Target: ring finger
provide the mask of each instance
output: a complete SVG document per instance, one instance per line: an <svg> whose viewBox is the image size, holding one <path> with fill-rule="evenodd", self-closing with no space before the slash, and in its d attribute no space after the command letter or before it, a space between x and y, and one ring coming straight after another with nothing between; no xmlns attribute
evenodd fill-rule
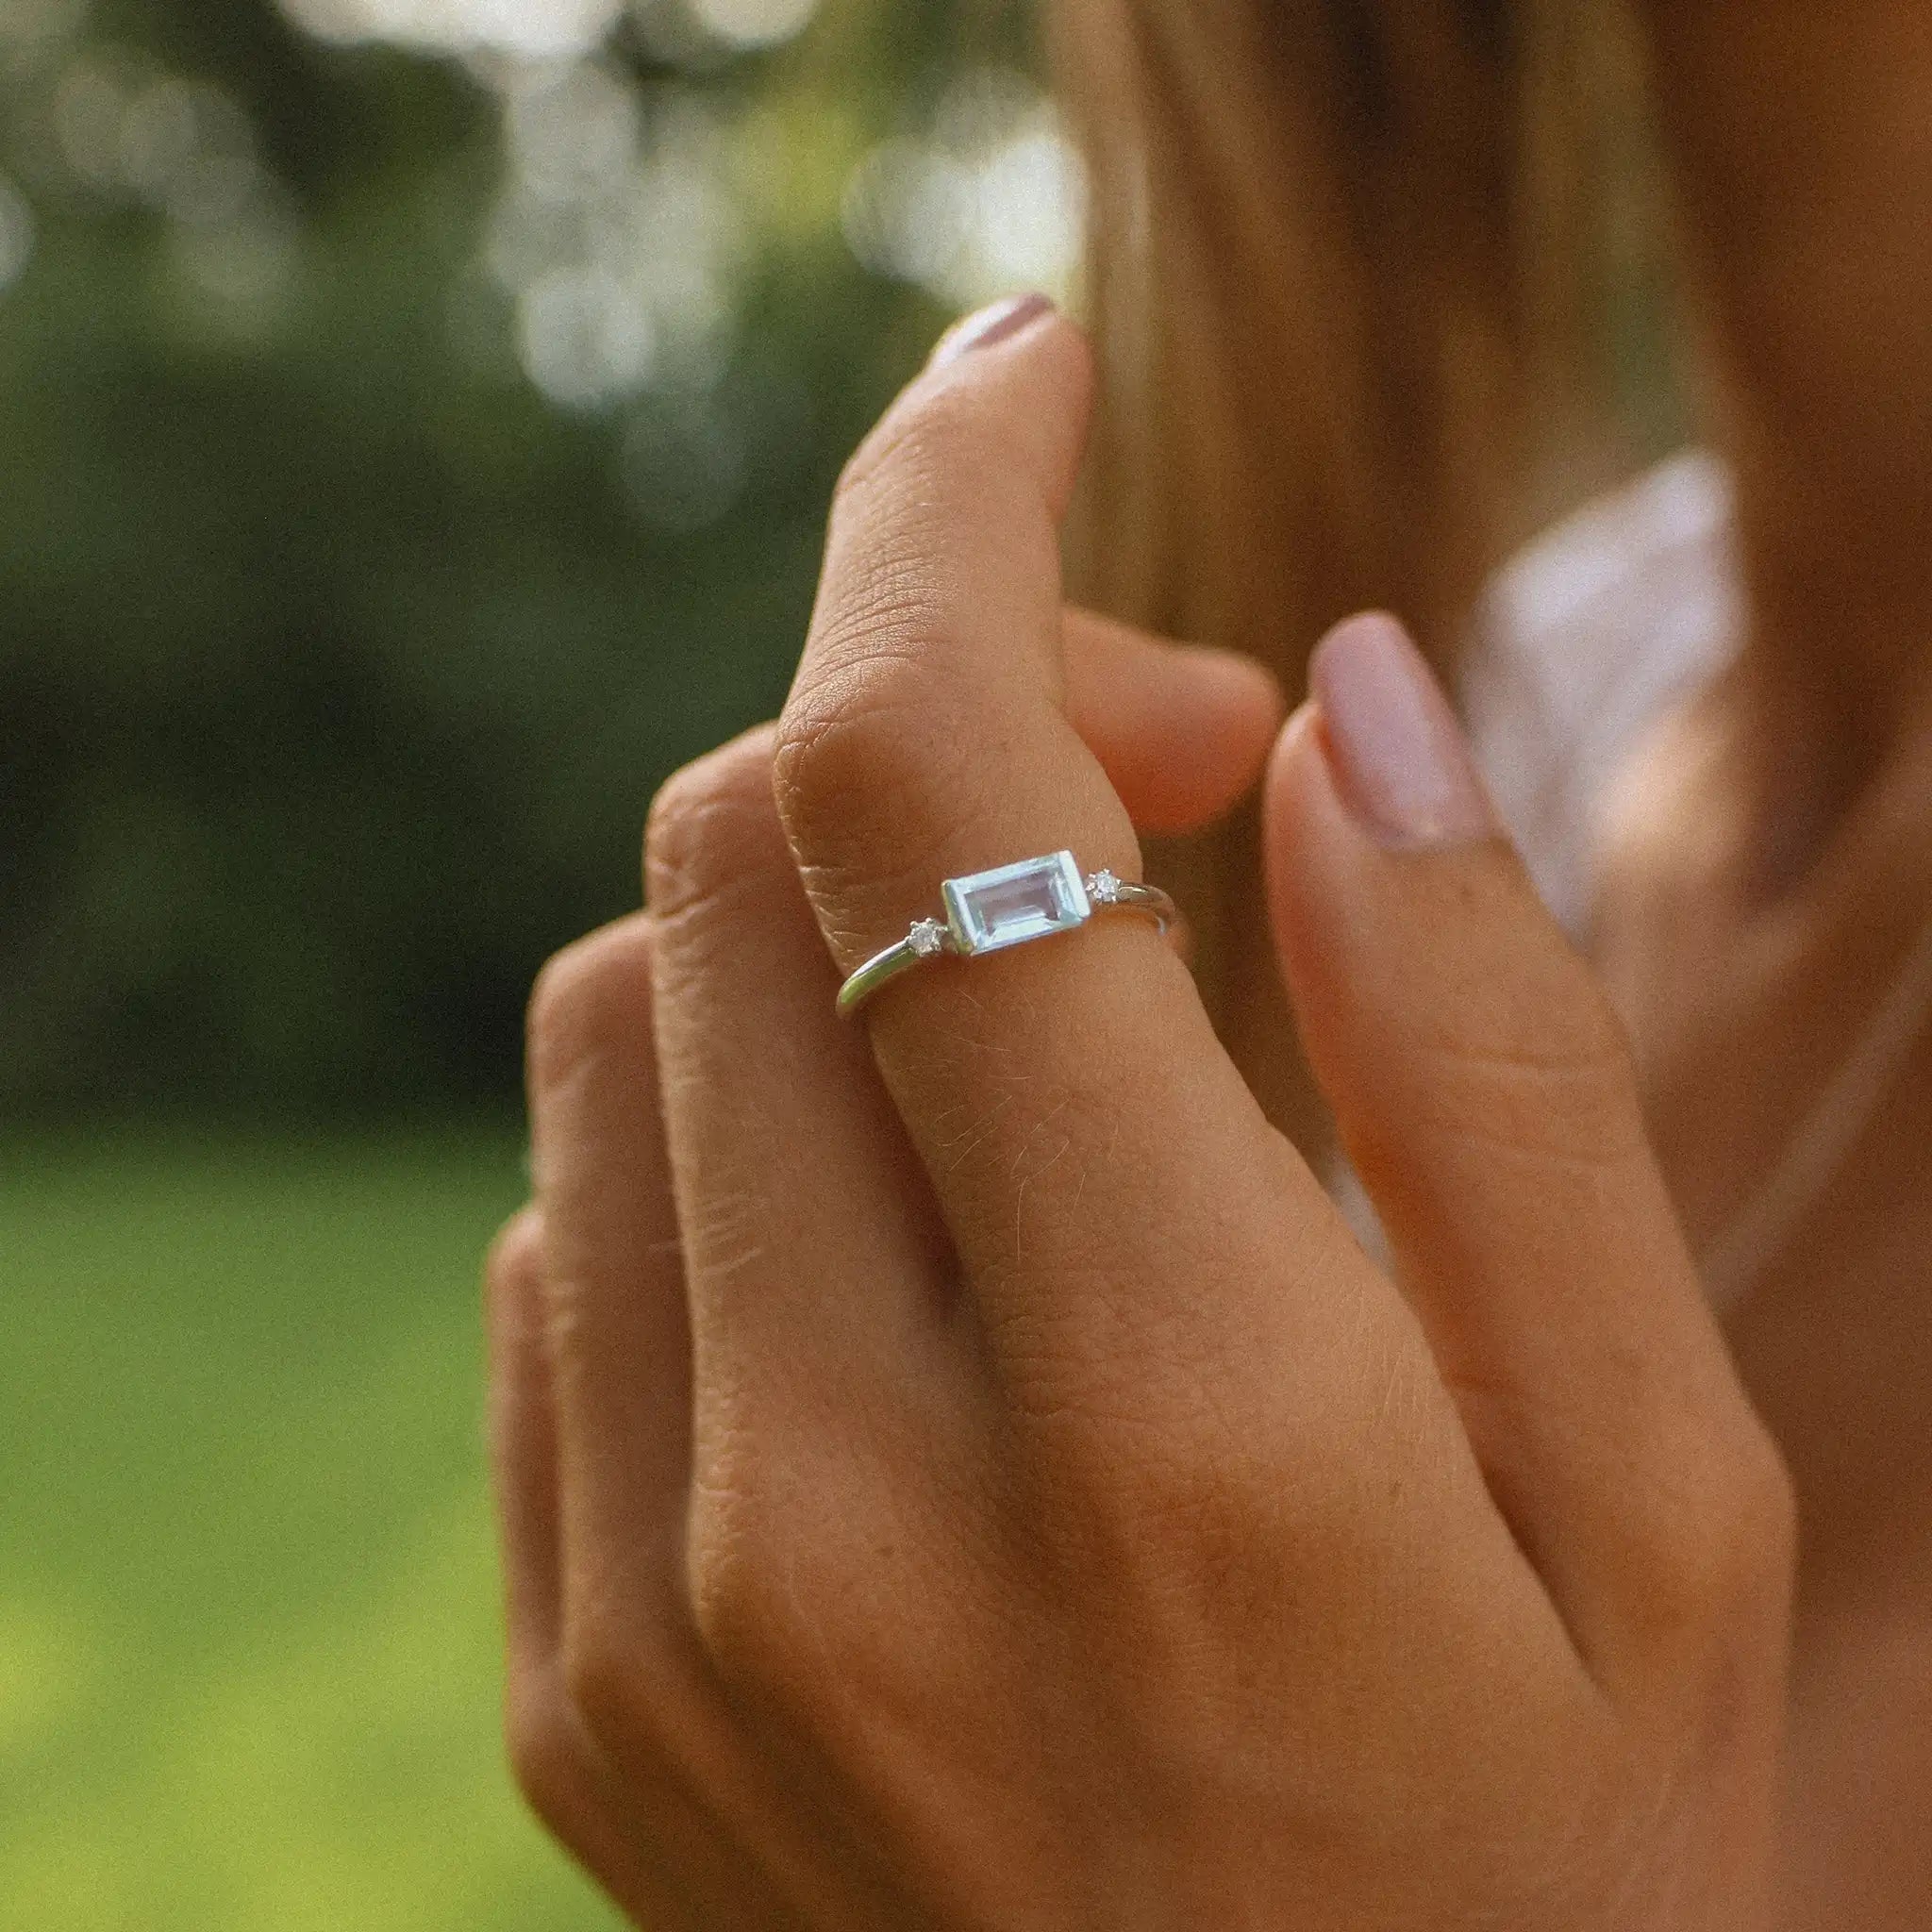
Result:
<svg viewBox="0 0 1932 1932"><path fill-rule="evenodd" d="M1044 311L1027 325L917 379L860 450L840 487L812 631L780 726L778 807L826 943L847 972L933 908L941 880L1060 849L1135 879L1139 858L1127 810L1064 710L1058 527L1084 444L1091 372L1079 331ZM1314 1257L1307 1275L1343 1280L1353 1249L1321 1187L1270 1126L1217 1040L1182 962L1124 917L1048 945L1019 945L985 959L934 961L878 992L864 1022L879 1067L924 1160L991 1330L1037 1359L1046 1324L1062 1344L1070 1289L1104 1296L1080 1341L1153 1324L1220 1362L1297 1358L1306 1311L1279 1291L1288 1255ZM1187 1268L1165 1266L1177 1239L1189 1246Z"/></svg>

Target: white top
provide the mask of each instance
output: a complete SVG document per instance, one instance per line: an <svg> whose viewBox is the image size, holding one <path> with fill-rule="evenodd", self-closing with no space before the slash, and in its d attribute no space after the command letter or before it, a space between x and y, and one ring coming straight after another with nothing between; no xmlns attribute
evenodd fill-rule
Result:
<svg viewBox="0 0 1932 1932"><path fill-rule="evenodd" d="M1724 468L1709 456L1692 452L1670 461L1556 526L1499 572L1482 600L1463 697L1477 757L1545 900L1573 932L1582 934L1597 890L1604 808L1619 772L1648 728L1724 669L1741 643L1743 603L1731 491ZM1898 972L1779 1151L1698 1257L1708 1291L1722 1304L1747 1294L1845 1165L1932 1012L1932 912L1928 912ZM1372 1207L1343 1163L1336 1196L1373 1251L1387 1256Z"/></svg>
<svg viewBox="0 0 1932 1932"><path fill-rule="evenodd" d="M1477 611L1476 644L1462 688L1465 712L1478 759L1546 903L1574 933L1583 928L1592 898L1601 807L1618 769L1648 727L1724 667L1741 641L1741 601L1727 475L1717 458L1696 451L1677 457L1564 521L1519 553L1493 579Z"/></svg>

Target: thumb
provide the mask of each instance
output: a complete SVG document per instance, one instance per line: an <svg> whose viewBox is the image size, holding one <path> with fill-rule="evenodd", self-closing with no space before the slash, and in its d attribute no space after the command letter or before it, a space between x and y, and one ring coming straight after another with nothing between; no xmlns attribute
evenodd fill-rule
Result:
<svg viewBox="0 0 1932 1932"><path fill-rule="evenodd" d="M1268 774L1264 806L1270 900L1278 944L1308 1052L1500 1508L1541 1573L1586 1657L1614 1669L1637 1631L1706 1627L1707 1596L1734 1581L1725 1566L1775 1534L1784 1483L1707 1309L1648 1143L1624 1038L1591 974L1551 921L1502 832L1447 703L1399 625L1380 615L1354 619L1325 639L1311 665L1312 699L1283 732Z"/></svg>
<svg viewBox="0 0 1932 1932"><path fill-rule="evenodd" d="M1254 785L1267 759L1286 708L1279 684L1260 662L1232 651L1174 643L1091 611L1069 607L1062 625L1065 706L1070 721L1106 772L1138 830L1154 835L1191 833L1223 816Z"/></svg>

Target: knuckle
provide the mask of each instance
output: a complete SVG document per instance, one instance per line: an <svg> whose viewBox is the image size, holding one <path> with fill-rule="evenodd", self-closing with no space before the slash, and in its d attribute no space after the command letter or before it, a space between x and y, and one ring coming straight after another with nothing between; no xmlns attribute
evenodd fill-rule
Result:
<svg viewBox="0 0 1932 1932"><path fill-rule="evenodd" d="M526 1020L526 1050L534 1084L548 1087L569 1076L575 1068L605 1050L620 1030L627 1032L650 1008L650 965L648 927L641 916L635 915L583 937L553 957L541 970L531 994Z"/></svg>
<svg viewBox="0 0 1932 1932"><path fill-rule="evenodd" d="M632 1631L608 1611L573 1614L565 1635L560 1668L568 1709L586 1735L597 1744L621 1752L635 1748L655 1731L650 1666Z"/></svg>
<svg viewBox="0 0 1932 1932"><path fill-rule="evenodd" d="M953 709L933 661L947 655L930 643L876 639L839 670L796 694L782 722L772 770L777 809L800 857L815 869L858 868L875 880L879 833L890 827L895 852L918 843L918 826L928 817L921 801L946 795L971 796L959 752L942 724Z"/></svg>
<svg viewBox="0 0 1932 1932"><path fill-rule="evenodd" d="M1143 1332L1117 1354L1096 1352L1090 1344L1044 1330L1022 1335L1018 1320L1008 1320L997 1335L1003 1391L1019 1466L1027 1472L1039 1521L1083 1525L1094 1546L1154 1553L1165 1551L1170 1532L1191 1530L1245 1507L1250 1499L1231 1473L1237 1466L1224 1418L1203 1374L1168 1340Z"/></svg>
<svg viewBox="0 0 1932 1932"><path fill-rule="evenodd" d="M1754 1419L1726 1442L1710 1444L1679 1489L1680 1505L1671 1511L1649 1569L1649 1598L1657 1622L1669 1628L1728 1633L1756 1607L1784 1601L1795 1560L1797 1519L1793 1489L1784 1463L1768 1435Z"/></svg>
<svg viewBox="0 0 1932 1932"><path fill-rule="evenodd" d="M769 1541L754 1541L741 1531L727 1536L714 1532L694 1541L689 1564L689 1583L693 1621L703 1648L726 1683L767 1691L782 1691L794 1681L805 1659L804 1631L799 1604L786 1574L788 1567Z"/></svg>
<svg viewBox="0 0 1932 1932"><path fill-rule="evenodd" d="M690 1616L701 1647L722 1681L748 1694L815 1720L828 1716L850 1689L880 1634L861 1626L856 1608L846 1542L871 1516L871 1505L843 1472L831 1478L844 1504L836 1519L814 1506L805 1486L773 1479L747 1486L739 1471L726 1486L700 1488L691 1514L686 1561Z"/></svg>
<svg viewBox="0 0 1932 1932"><path fill-rule="evenodd" d="M1104 1591L1124 1618L1163 1620L1168 1610L1190 1603L1211 1620L1215 1594L1232 1579L1274 1576L1288 1562L1300 1578L1363 1574L1362 1517L1365 1471L1389 1471L1392 1481L1425 1453L1421 1445L1439 1370L1418 1340L1364 1307L1338 1317L1334 1374L1320 1387L1304 1381L1291 1409L1271 1414L1260 1435L1252 1410L1227 1389L1225 1374L1183 1341L1141 1333L1112 1364L1076 1356L1046 1338L999 1338L1008 1412L1025 1502L1016 1532L1075 1593Z"/></svg>
<svg viewBox="0 0 1932 1932"><path fill-rule="evenodd" d="M1797 1512L1794 1489L1786 1465L1767 1432L1754 1421L1743 1429L1729 1455L1719 1489L1722 1539L1734 1559L1727 1567L1727 1579L1753 1592L1787 1577L1794 1560L1797 1538Z"/></svg>
<svg viewBox="0 0 1932 1932"><path fill-rule="evenodd" d="M532 1207L525 1206L507 1221L491 1244L483 1270L487 1291L493 1301L509 1304L533 1291L541 1278L543 1264L541 1215Z"/></svg>
<svg viewBox="0 0 1932 1932"><path fill-rule="evenodd" d="M647 894L654 918L671 921L714 897L735 880L769 871L774 862L784 863L784 849L773 798L773 730L765 725L725 744L681 769L658 791L649 811L644 839Z"/></svg>
<svg viewBox="0 0 1932 1932"><path fill-rule="evenodd" d="M842 466L833 492L834 525L858 520L868 524L878 498L890 497L894 505L931 503L949 483L972 473L983 462L989 438L982 415L967 391L944 389L910 396L886 412Z"/></svg>
<svg viewBox="0 0 1932 1932"><path fill-rule="evenodd" d="M861 507L875 492L890 494L895 510L966 495L979 502L1011 499L1016 476L1035 476L1056 459L1056 447L1072 425L1086 420L1096 374L1092 346L1084 331L1061 316L1042 347L1058 367L1050 391L1036 392L1037 408L1017 407L1012 394L1001 401L985 385L946 381L915 383L879 420L843 468L834 507Z"/></svg>
<svg viewBox="0 0 1932 1932"><path fill-rule="evenodd" d="M1449 1036L1427 1043L1422 1057L1436 1076L1424 1084L1432 1127L1450 1138L1542 1158L1602 1166L1625 1159L1648 1146L1627 1033L1594 983L1553 1011L1545 1008L1520 1033Z"/></svg>
<svg viewBox="0 0 1932 1932"><path fill-rule="evenodd" d="M526 1804L543 1824L567 1841L583 1805L586 1773L582 1746L570 1707L552 1680L535 1671L519 1671L512 1674L505 1711L506 1746L512 1776Z"/></svg>

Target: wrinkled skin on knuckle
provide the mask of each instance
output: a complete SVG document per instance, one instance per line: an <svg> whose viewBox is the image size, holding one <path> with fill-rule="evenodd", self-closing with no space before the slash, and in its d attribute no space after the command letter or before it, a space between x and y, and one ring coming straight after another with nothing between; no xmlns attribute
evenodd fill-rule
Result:
<svg viewBox="0 0 1932 1932"><path fill-rule="evenodd" d="M1012 484L1010 453L987 425L980 405L966 391L943 389L903 398L875 424L844 464L834 489L832 507L833 549L841 549L847 536L870 537L886 525L940 514L994 497Z"/></svg>
<svg viewBox="0 0 1932 1932"><path fill-rule="evenodd" d="M744 881L762 882L781 847L772 793L774 732L768 726L738 739L678 771L656 794L649 813L643 841L647 896L653 918L662 924L676 922L723 899Z"/></svg>
<svg viewBox="0 0 1932 1932"><path fill-rule="evenodd" d="M940 751L930 729L921 727L937 708L938 683L918 642L892 639L887 647L869 646L801 681L785 707L774 764L774 787L781 818L801 854L813 859L846 841L854 818L875 818L925 782L926 759Z"/></svg>
<svg viewBox="0 0 1932 1932"><path fill-rule="evenodd" d="M936 559L948 535L929 505L915 516L898 518L828 557L812 623L812 660L836 669L945 634L950 609L945 576Z"/></svg>
<svg viewBox="0 0 1932 1932"><path fill-rule="evenodd" d="M785 1245L789 1231L774 1212L772 1177L767 1166L751 1150L728 1148L707 1161L703 1174L688 1176L680 1210L680 1238L683 1254L703 1257L703 1265L719 1278L730 1278ZM686 1087L674 1083L666 1088L667 1099L674 1105L685 1096ZM705 1077L700 1071L691 1076L693 1085Z"/></svg>
<svg viewBox="0 0 1932 1932"><path fill-rule="evenodd" d="M824 569L813 617L810 661L835 672L880 658L916 657L943 661L956 655L943 651L957 609L970 609L981 586L961 573L985 567L976 556L970 565L960 556L959 532L986 527L989 505L1001 501L990 479L996 467L979 434L941 405L901 424L889 417L848 463L834 500Z"/></svg>
<svg viewBox="0 0 1932 1932"><path fill-rule="evenodd" d="M836 899L855 889L924 906L932 894L933 867L975 810L983 777L949 722L960 709L948 675L934 663L944 650L929 637L872 650L794 691L782 719L773 774L779 814L807 880Z"/></svg>

